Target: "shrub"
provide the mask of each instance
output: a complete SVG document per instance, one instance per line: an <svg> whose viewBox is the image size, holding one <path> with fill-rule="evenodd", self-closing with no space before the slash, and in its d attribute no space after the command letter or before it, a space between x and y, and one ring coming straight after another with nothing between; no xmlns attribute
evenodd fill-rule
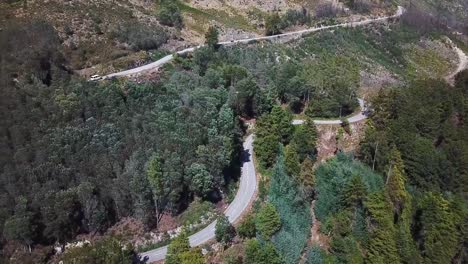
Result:
<svg viewBox="0 0 468 264"><path fill-rule="evenodd" d="M62 257L62 261L65 263L88 264L89 263L120 263L124 264L126 263L130 264L135 262L136 255L131 246L122 244L120 241L115 238L107 238L98 241L92 244L85 244L81 247L75 247L68 249Z"/></svg>
<svg viewBox="0 0 468 264"><path fill-rule="evenodd" d="M255 237L256 233L255 216L252 214L248 214L242 221L237 228L237 232L241 238L251 238Z"/></svg>
<svg viewBox="0 0 468 264"><path fill-rule="evenodd" d="M268 239L274 234L281 228L281 221L278 213L275 207L271 204L267 203L261 208L256 217L256 226L260 234L263 239Z"/></svg>
<svg viewBox="0 0 468 264"><path fill-rule="evenodd" d="M198 199L195 199L183 213L179 216L179 220L182 225L188 225L198 223L203 216L207 215L207 213L213 213L214 211L214 207L212 203Z"/></svg>
<svg viewBox="0 0 468 264"><path fill-rule="evenodd" d="M231 243L235 235L235 230L231 223L229 221L228 217L224 215L217 219L217 222L215 228L215 236L217 241L224 244L228 244Z"/></svg>
<svg viewBox="0 0 468 264"><path fill-rule="evenodd" d="M183 20L180 9L179 8L175 2L171 0L164 0L161 4L160 9L157 14L157 16L161 24L173 27L181 28L183 25Z"/></svg>
<svg viewBox="0 0 468 264"><path fill-rule="evenodd" d="M265 25L266 35L268 36L280 34L282 29L282 23L281 18L278 13L273 13L275 14L270 15L266 18Z"/></svg>
<svg viewBox="0 0 468 264"><path fill-rule="evenodd" d="M282 20L282 27L285 28L289 26L298 25L302 25L310 23L311 19L311 18L306 9L302 8L301 10L295 10L291 9L289 10L283 15Z"/></svg>

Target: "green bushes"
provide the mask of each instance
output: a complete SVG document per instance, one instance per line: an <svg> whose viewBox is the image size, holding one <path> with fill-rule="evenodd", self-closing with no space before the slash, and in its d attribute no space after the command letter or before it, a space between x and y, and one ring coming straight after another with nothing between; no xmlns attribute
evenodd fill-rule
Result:
<svg viewBox="0 0 468 264"><path fill-rule="evenodd" d="M284 263L278 253L274 246L269 242L264 243L260 243L257 239L252 239L245 242L245 264L280 264Z"/></svg>
<svg viewBox="0 0 468 264"><path fill-rule="evenodd" d="M118 239L112 237L99 240L90 244L84 243L84 245L80 247L81 246L74 247L67 249L61 259L65 263L74 263L78 264L99 263L114 263L129 264L134 263L135 259L137 259L136 252L134 252L132 247L119 241Z"/></svg>
<svg viewBox="0 0 468 264"><path fill-rule="evenodd" d="M201 218L205 216L210 213L214 214L215 213L215 209L213 204L207 201L203 201L200 199L195 199L188 207L179 217L179 221L182 225L186 225L195 224L199 222Z"/></svg>
<svg viewBox="0 0 468 264"><path fill-rule="evenodd" d="M236 234L236 232L234 228L230 222L227 216L223 215L223 216L218 217L215 228L215 237L217 241L225 245L230 244Z"/></svg>
<svg viewBox="0 0 468 264"><path fill-rule="evenodd" d="M201 264L206 263L200 249L198 248L190 249L189 240L187 234L184 229L177 237L173 239L169 245L167 250L167 254L165 262L167 264Z"/></svg>
<svg viewBox="0 0 468 264"><path fill-rule="evenodd" d="M157 16L161 24L174 27L181 28L183 25L183 20L180 9L179 8L176 1L170 0L160 0L160 8L157 13Z"/></svg>
<svg viewBox="0 0 468 264"><path fill-rule="evenodd" d="M237 232L241 238L252 238L256 236L257 228L256 229L255 216L252 214L248 214L241 222L237 228Z"/></svg>
<svg viewBox="0 0 468 264"><path fill-rule="evenodd" d="M256 216L256 227L259 232L260 236L265 240L267 240L281 228L281 222L280 217L278 213L273 205L267 203L267 204L263 205L259 211Z"/></svg>

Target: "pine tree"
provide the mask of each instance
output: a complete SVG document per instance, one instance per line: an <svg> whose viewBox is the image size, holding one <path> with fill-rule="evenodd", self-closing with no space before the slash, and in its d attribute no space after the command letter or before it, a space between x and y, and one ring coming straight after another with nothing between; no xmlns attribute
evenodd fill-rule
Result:
<svg viewBox="0 0 468 264"><path fill-rule="evenodd" d="M299 158L294 147L291 144L285 147L285 164L287 172L289 175L297 180L299 179L301 169L300 165Z"/></svg>
<svg viewBox="0 0 468 264"><path fill-rule="evenodd" d="M344 189L344 202L348 207L361 206L363 201L365 198L367 194L366 188L360 176L355 175L351 179L346 185Z"/></svg>
<svg viewBox="0 0 468 264"><path fill-rule="evenodd" d="M395 238L395 229L393 223L392 205L389 199L383 191L369 194L365 202L365 207L368 211L371 225L370 239L366 258L369 263L399 263L399 258Z"/></svg>
<svg viewBox="0 0 468 264"><path fill-rule="evenodd" d="M221 215L217 220L217 222L215 228L215 236L217 241L226 245L232 242L232 241L236 234L235 229L231 223L229 221L228 217L224 215Z"/></svg>
<svg viewBox="0 0 468 264"><path fill-rule="evenodd" d="M206 44L210 47L215 48L216 48L217 45L219 40L219 33L218 29L214 26L210 26L208 30L205 35Z"/></svg>
<svg viewBox="0 0 468 264"><path fill-rule="evenodd" d="M189 252L190 252L190 247L189 240L187 234L185 230L182 230L182 231L177 237L172 240L168 247L166 258L166 264L180 264L182 261L183 256Z"/></svg>
<svg viewBox="0 0 468 264"><path fill-rule="evenodd" d="M313 161L309 158L305 158L301 165L301 169L299 177L299 180L303 186L307 197L313 197L314 193L315 181L316 181L313 167L314 165Z"/></svg>
<svg viewBox="0 0 468 264"><path fill-rule="evenodd" d="M456 216L451 209L449 201L443 198L440 194L430 192L425 194L421 201L419 206L421 227L420 234L422 236L420 248L422 248L422 254L425 263L450 263L457 252L457 246L460 238L456 228L455 222Z"/></svg>
<svg viewBox="0 0 468 264"><path fill-rule="evenodd" d="M406 178L404 171L404 165L401 156L400 152L394 147L391 151L390 156L390 167L388 172L387 179L386 188L391 201L392 201L394 212L399 215L403 209L408 199L409 194L407 192L405 188L405 184Z"/></svg>
<svg viewBox="0 0 468 264"><path fill-rule="evenodd" d="M281 222L280 217L275 207L271 204L267 203L261 208L256 217L256 226L262 238L266 240L268 239L281 228Z"/></svg>

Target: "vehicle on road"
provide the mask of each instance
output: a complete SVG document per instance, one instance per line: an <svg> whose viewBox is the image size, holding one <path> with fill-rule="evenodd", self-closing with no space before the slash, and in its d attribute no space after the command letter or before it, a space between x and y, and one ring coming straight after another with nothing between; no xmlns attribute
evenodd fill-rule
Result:
<svg viewBox="0 0 468 264"><path fill-rule="evenodd" d="M89 80L90 81L97 81L102 79L103 78L99 75L92 75Z"/></svg>

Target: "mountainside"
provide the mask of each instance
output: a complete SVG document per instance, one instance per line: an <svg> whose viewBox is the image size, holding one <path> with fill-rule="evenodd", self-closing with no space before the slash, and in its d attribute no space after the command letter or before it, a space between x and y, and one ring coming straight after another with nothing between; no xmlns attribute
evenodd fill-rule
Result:
<svg viewBox="0 0 468 264"><path fill-rule="evenodd" d="M0 263L145 263L144 256L170 264L224 263L229 264L364 263L465 263L467 259L468 126L468 50L466 1L302 0L172 0L46 0L9 0L0 2L0 226ZM106 75L155 61L158 66L137 74L89 80L92 74Z"/></svg>

